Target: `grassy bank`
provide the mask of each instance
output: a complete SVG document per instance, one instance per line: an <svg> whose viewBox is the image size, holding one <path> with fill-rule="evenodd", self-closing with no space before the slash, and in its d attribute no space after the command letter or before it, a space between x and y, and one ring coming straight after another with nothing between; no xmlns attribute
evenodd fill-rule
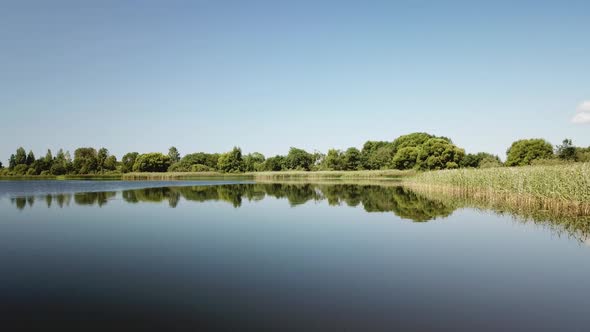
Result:
<svg viewBox="0 0 590 332"><path fill-rule="evenodd" d="M482 195L501 194L508 194L513 195L515 199L525 199L529 198L586 203L590 203L590 163L573 163L568 165L550 166L535 166L480 169L463 169L436 171L419 173L412 177L403 179L405 184L416 186L429 187L433 188L437 187L441 190L460 190L467 193Z"/></svg>

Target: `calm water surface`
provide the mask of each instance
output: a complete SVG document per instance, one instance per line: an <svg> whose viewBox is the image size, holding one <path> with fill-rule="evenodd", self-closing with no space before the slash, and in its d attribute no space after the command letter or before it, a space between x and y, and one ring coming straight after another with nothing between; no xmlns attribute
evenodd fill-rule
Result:
<svg viewBox="0 0 590 332"><path fill-rule="evenodd" d="M584 238L544 223L526 222L512 215L471 209L427 199L404 188L378 185L274 184L224 182L0 181L0 315L4 326L19 324L23 327L100 327L208 330L301 330L305 331L440 330L536 330L587 331L590 327L590 250Z"/></svg>

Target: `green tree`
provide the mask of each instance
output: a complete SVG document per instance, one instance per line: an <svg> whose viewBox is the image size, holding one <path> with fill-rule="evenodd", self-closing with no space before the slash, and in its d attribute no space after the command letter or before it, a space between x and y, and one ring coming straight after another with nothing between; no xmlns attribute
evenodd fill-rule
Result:
<svg viewBox="0 0 590 332"><path fill-rule="evenodd" d="M533 160L540 159L547 159L553 157L553 148L551 144L543 139L524 139L515 141L507 151L507 155L506 166L517 166L530 165Z"/></svg>
<svg viewBox="0 0 590 332"><path fill-rule="evenodd" d="M479 168L484 168L501 167L502 163L498 156L492 155L487 153L483 153L485 154L481 159L478 165Z"/></svg>
<svg viewBox="0 0 590 332"><path fill-rule="evenodd" d="M26 164L29 165L33 164L35 161L36 160L33 152L30 150L26 158Z"/></svg>
<svg viewBox="0 0 590 332"><path fill-rule="evenodd" d="M309 171L314 164L315 163L314 156L306 151L302 149L291 147L288 154L285 159L285 168L293 170L302 170Z"/></svg>
<svg viewBox="0 0 590 332"><path fill-rule="evenodd" d="M234 147L231 151L223 154L219 157L218 162L217 169L223 172L234 173L239 172L243 172L245 168L244 162L242 158L242 153L240 147Z"/></svg>
<svg viewBox="0 0 590 332"><path fill-rule="evenodd" d="M15 165L26 164L27 162L27 157L26 152L23 147L19 147L16 152L15 159Z"/></svg>
<svg viewBox="0 0 590 332"><path fill-rule="evenodd" d="M363 146L361 153L361 157L363 168L371 170L381 169L384 165L383 161L382 159L384 155L391 154L393 157L393 147L392 143L384 141L367 141ZM377 150L382 149L380 148L384 148L378 153L377 154ZM388 163L390 158L389 157L385 163Z"/></svg>
<svg viewBox="0 0 590 332"><path fill-rule="evenodd" d="M9 159L9 169L11 169L11 170L17 165L16 161L16 157L15 154L11 154L10 158Z"/></svg>
<svg viewBox="0 0 590 332"><path fill-rule="evenodd" d="M395 153L394 147L390 143L379 148L373 153L369 156L368 163L372 169L376 170L381 169L386 169L391 167L391 163Z"/></svg>
<svg viewBox="0 0 590 332"><path fill-rule="evenodd" d="M362 160L361 153L357 148L353 147L351 147L346 150L343 155L343 168L346 170L357 170L362 169Z"/></svg>
<svg viewBox="0 0 590 332"><path fill-rule="evenodd" d="M93 174L97 172L99 164L98 163L98 156L97 151L93 148L88 147L86 148L79 148L74 151L73 169L76 174Z"/></svg>
<svg viewBox="0 0 590 332"><path fill-rule="evenodd" d="M117 160L115 156L113 155L109 155L105 160L103 164L103 170L108 171L112 171L116 170L117 166Z"/></svg>
<svg viewBox="0 0 590 332"><path fill-rule="evenodd" d="M263 170L268 171L280 171L284 169L285 158L284 156L276 155L277 156L267 158L264 163L263 166Z"/></svg>
<svg viewBox="0 0 590 332"><path fill-rule="evenodd" d="M158 152L153 153L148 153L139 155L136 159L132 169L136 172L166 172L171 163L170 157Z"/></svg>
<svg viewBox="0 0 590 332"><path fill-rule="evenodd" d="M179 162L181 159L180 154L176 147L173 146L169 148L168 156L169 156L171 162L174 163Z"/></svg>
<svg viewBox="0 0 590 332"><path fill-rule="evenodd" d="M262 167L265 160L265 158L263 154L256 152L248 154L242 159L244 159L245 171L251 172L258 171L262 170Z"/></svg>
<svg viewBox="0 0 590 332"><path fill-rule="evenodd" d="M50 173L54 175L63 175L68 173L69 169L68 161L62 149L60 149L57 154L50 168Z"/></svg>
<svg viewBox="0 0 590 332"><path fill-rule="evenodd" d="M498 156L493 155L489 153L484 152L480 152L476 154L466 154L464 158L461 160L460 167L482 168L482 164L485 164L485 167L490 167L501 166L501 162Z"/></svg>
<svg viewBox="0 0 590 332"><path fill-rule="evenodd" d="M570 160L572 161L576 159L576 147L574 147L571 139L564 139L561 145L556 146L556 154L560 159L565 160Z"/></svg>
<svg viewBox="0 0 590 332"><path fill-rule="evenodd" d="M431 138L421 145L418 151L417 162L416 164L418 168L423 169L435 170L436 169L448 169L457 168L465 155L464 150L457 147L454 144L450 143L448 139L440 138Z"/></svg>
<svg viewBox="0 0 590 332"><path fill-rule="evenodd" d="M97 153L97 171L102 172L104 172L105 168L105 163L108 157L109 157L109 153L107 149L103 147L104 148L100 148Z"/></svg>
<svg viewBox="0 0 590 332"><path fill-rule="evenodd" d="M125 154L122 159L121 162L122 163L121 170L123 173L127 173L132 171L136 160L139 154L138 152L132 152Z"/></svg>
<svg viewBox="0 0 590 332"><path fill-rule="evenodd" d="M417 162L420 149L419 147L415 147L407 146L399 149L393 158L392 162L392 166L397 169L403 170L407 169L411 169L415 167Z"/></svg>
<svg viewBox="0 0 590 332"><path fill-rule="evenodd" d="M435 138L436 136L427 133L421 132L417 132L409 134L400 136L393 141L392 145L395 152L405 147L417 147L422 145L432 138ZM443 139L449 141L445 138L440 138Z"/></svg>
<svg viewBox="0 0 590 332"><path fill-rule="evenodd" d="M330 149L326 155L323 162L324 163L324 167L329 170L342 170L344 165L343 158L341 151L340 151L336 149Z"/></svg>

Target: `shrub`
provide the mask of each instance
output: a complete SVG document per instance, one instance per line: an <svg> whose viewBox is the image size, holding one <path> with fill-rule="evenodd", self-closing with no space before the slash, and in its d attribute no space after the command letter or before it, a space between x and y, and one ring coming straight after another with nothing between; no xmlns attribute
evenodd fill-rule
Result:
<svg viewBox="0 0 590 332"><path fill-rule="evenodd" d="M133 171L140 172L166 172L171 162L170 157L161 153L146 153L138 156L133 166Z"/></svg>
<svg viewBox="0 0 590 332"><path fill-rule="evenodd" d="M550 143L542 139L525 139L521 140L515 141L507 151L507 155L506 166L519 166L530 165L534 159L549 159L553 157L553 148Z"/></svg>

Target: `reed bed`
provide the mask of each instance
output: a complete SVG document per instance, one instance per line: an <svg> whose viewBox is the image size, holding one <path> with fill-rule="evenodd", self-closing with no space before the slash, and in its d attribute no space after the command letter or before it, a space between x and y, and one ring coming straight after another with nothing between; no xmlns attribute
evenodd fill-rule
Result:
<svg viewBox="0 0 590 332"><path fill-rule="evenodd" d="M441 186L415 183L407 184L403 184L416 193L430 200L437 201L460 208L465 207L473 208L485 211L491 210L498 214L513 216L515 220L522 222L533 222L538 225L548 228L557 234L565 234L580 241L587 241L590 237L590 202L583 202L571 201L549 198L541 198L528 195L520 195L512 193L500 193L487 190L467 189L457 187Z"/></svg>
<svg viewBox="0 0 590 332"><path fill-rule="evenodd" d="M590 203L590 163L573 163L568 165L546 166L504 167L484 169L462 169L435 171L419 173L412 177L402 179L406 185L416 185L436 187L451 191L456 190L470 194L491 198L498 194L506 195L517 202L536 199L544 199L550 202Z"/></svg>

